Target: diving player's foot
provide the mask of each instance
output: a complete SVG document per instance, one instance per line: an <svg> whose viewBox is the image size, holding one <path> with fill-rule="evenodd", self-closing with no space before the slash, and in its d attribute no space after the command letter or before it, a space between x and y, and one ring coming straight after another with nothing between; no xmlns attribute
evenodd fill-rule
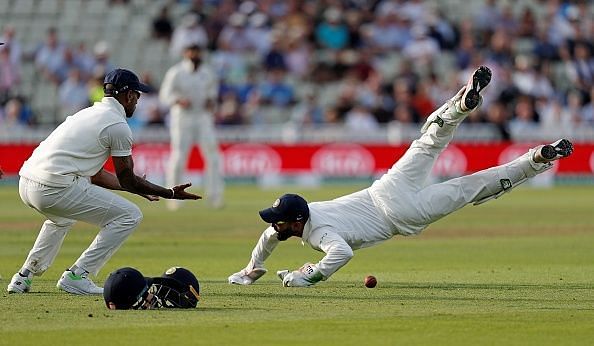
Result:
<svg viewBox="0 0 594 346"><path fill-rule="evenodd" d="M491 70L485 66L480 66L472 75L467 84L458 91L456 95L449 100L447 104L435 111L429 116L421 129L421 133L425 133L432 124L437 124L437 126L442 127L446 124L454 126L462 122L469 113L480 105L481 101L480 93L489 83L491 79Z"/></svg>
<svg viewBox="0 0 594 346"><path fill-rule="evenodd" d="M545 163L554 161L564 157L567 157L571 155L573 151L573 144L569 140L565 139L560 139L553 143L541 146L534 152L533 158L534 162L539 163Z"/></svg>
<svg viewBox="0 0 594 346"><path fill-rule="evenodd" d="M491 79L492 75L491 71L488 67L484 66L480 66L477 70L475 70L468 82L460 100L460 109L464 112L468 112L476 108L480 103L481 98L480 93L489 83Z"/></svg>

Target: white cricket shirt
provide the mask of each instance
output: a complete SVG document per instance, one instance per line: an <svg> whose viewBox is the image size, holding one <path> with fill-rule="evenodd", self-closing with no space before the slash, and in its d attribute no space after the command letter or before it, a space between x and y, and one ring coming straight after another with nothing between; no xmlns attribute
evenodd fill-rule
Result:
<svg viewBox="0 0 594 346"><path fill-rule="evenodd" d="M202 62L198 69L194 70L192 62L185 59L173 66L167 72L161 86L159 95L160 101L171 107L171 112L173 116L194 115L204 113L207 100L215 100L218 94L219 83L215 73L206 63ZM179 98L186 98L190 100L191 104L191 108L185 109L175 103Z"/></svg>
<svg viewBox="0 0 594 346"><path fill-rule="evenodd" d="M392 238L396 228L382 216L373 202L367 189L361 191L332 200L328 201L309 203L310 218L305 225L302 237L303 244L307 243L314 249L325 253L324 257L317 263L318 268L326 279L343 266L353 257L353 250L371 246ZM253 252L248 268L262 268L265 261L279 242L276 237L276 233L272 227L268 227L261 236Z"/></svg>
<svg viewBox="0 0 594 346"><path fill-rule="evenodd" d="M19 175L45 185L59 187L70 185L77 176L84 177L90 177L98 173L110 156L122 157L132 155L132 133L126 121L125 109L114 97L104 97L101 101L66 118L33 152L31 156L22 166Z"/></svg>

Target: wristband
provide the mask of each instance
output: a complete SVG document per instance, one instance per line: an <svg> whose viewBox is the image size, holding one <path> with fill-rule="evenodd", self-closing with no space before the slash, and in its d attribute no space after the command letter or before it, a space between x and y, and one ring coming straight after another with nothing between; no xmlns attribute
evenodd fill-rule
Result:
<svg viewBox="0 0 594 346"><path fill-rule="evenodd" d="M173 199L175 195L175 190L172 188L170 188L170 189L172 193L171 199Z"/></svg>

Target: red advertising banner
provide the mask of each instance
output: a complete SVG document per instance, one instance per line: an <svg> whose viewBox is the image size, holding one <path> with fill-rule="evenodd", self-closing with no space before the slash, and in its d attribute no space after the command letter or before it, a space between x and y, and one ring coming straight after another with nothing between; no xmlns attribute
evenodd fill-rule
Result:
<svg viewBox="0 0 594 346"><path fill-rule="evenodd" d="M224 172L227 177L255 177L264 175L303 174L314 174L330 177L357 177L377 175L389 169L397 159L403 155L408 147L403 145L342 143L322 144L290 144L235 143L220 145L224 156ZM534 145L526 143L453 143L441 154L434 167L434 174L441 176L458 176L508 162L521 155ZM164 174L169 155L169 145L165 143L140 143L134 146L133 156L137 172L151 172L151 174ZM594 173L594 143L577 143L573 155L569 158L556 162L555 172L559 175L590 175ZM0 166L7 175L16 175L22 164L31 154L37 144L0 144ZM193 147L187 167L190 173L201 173L204 164L198 147ZM109 162L107 168L111 169Z"/></svg>

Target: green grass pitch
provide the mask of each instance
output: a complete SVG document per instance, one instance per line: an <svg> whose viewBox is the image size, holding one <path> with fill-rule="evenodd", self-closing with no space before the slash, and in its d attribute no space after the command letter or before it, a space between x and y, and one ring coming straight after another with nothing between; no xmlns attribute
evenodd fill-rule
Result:
<svg viewBox="0 0 594 346"><path fill-rule="evenodd" d="M107 345L394 345L430 344L435 345L586 345L594 339L594 187L560 187L552 189L518 189L499 199L477 207L468 207L434 224L417 237L398 237L378 246L357 251L352 261L327 281L312 288L283 288L275 275L276 270L297 268L307 261L316 262L322 254L302 245L298 239L291 239L277 248L267 263L268 274L252 286L243 287L228 285L227 277L247 263L252 248L266 225L259 219L257 211L270 205L279 194L290 191L301 193L311 201L334 198L362 187L352 185L307 189L261 190L246 186L228 187L226 208L218 212L208 209L203 202L188 202L178 212L167 212L163 201L152 203L128 194L144 211L144 221L97 276L96 282L102 284L110 271L123 266L134 266L148 276L158 276L168 267L178 265L191 269L200 280L202 300L195 310L108 311L101 297L78 297L58 291L55 284L63 270L73 263L98 232L94 226L79 223L72 229L52 267L42 276L34 279L32 293L24 295L8 295L5 290L11 276L21 265L34 241L43 220L41 216L21 203L15 186L0 186L0 345ZM375 289L363 287L363 277L374 274L379 282Z"/></svg>

